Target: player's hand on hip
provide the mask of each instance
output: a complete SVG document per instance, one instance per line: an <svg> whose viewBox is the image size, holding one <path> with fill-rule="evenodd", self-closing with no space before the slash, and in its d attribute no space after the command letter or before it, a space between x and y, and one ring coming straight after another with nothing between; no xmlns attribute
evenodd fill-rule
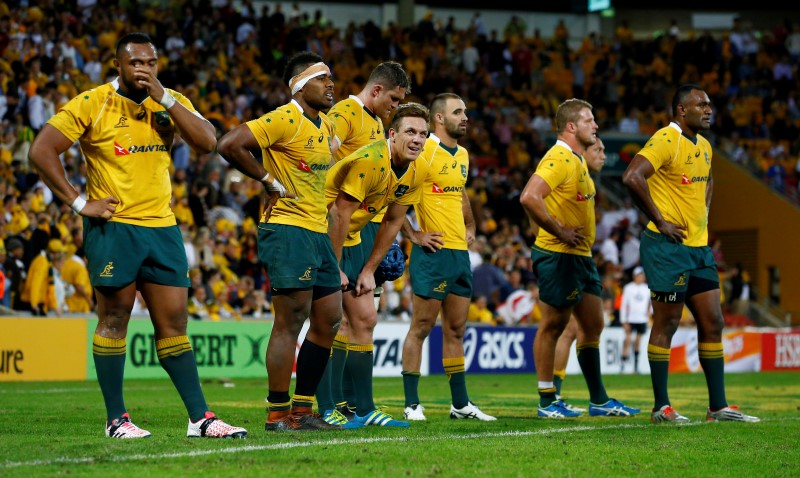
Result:
<svg viewBox="0 0 800 478"><path fill-rule="evenodd" d="M268 222L271 215L271 212L274 206L277 202L280 197L279 193L275 192L268 192L264 200L264 208L263 212L264 222Z"/></svg>
<svg viewBox="0 0 800 478"><path fill-rule="evenodd" d="M349 280L347 276L344 272L340 270L340 282L342 291L346 290L349 284Z"/></svg>
<svg viewBox="0 0 800 478"><path fill-rule="evenodd" d="M476 238L475 232L471 231L468 229L466 233L466 234L465 238L468 246L471 246L474 242Z"/></svg>
<svg viewBox="0 0 800 478"><path fill-rule="evenodd" d="M105 198L96 200L88 200L80 214L85 217L94 218L101 218L107 220L111 219L116 210L116 206L121 202L115 198L109 196Z"/></svg>
<svg viewBox="0 0 800 478"><path fill-rule="evenodd" d="M564 243L571 247L576 247L585 240L585 236L583 235L581 231L585 226L569 227L562 227L559 235L559 239Z"/></svg>
<svg viewBox="0 0 800 478"><path fill-rule="evenodd" d="M657 227L660 233L668 238L673 240L681 244L686 238L686 227L681 225L671 223L667 221L663 221L663 222L657 225Z"/></svg>
<svg viewBox="0 0 800 478"><path fill-rule="evenodd" d="M441 249L444 245L443 234L439 232L421 232L421 231L416 234L417 244L427 251L434 252Z"/></svg>
<svg viewBox="0 0 800 478"><path fill-rule="evenodd" d="M364 294L370 293L374 290L376 286L374 277L374 273L367 273L363 271L359 274L355 287L354 291L356 296L366 295Z"/></svg>

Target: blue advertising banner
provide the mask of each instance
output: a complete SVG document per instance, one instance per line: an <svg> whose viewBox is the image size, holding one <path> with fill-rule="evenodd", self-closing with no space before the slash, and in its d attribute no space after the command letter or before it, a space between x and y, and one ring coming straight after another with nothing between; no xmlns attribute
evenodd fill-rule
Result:
<svg viewBox="0 0 800 478"><path fill-rule="evenodd" d="M533 358L533 343L538 327L499 327L476 325L469 325L466 330L464 338L465 368L467 373L508 373L535 372L535 366ZM429 374L444 374L442 362L443 353L442 346L443 333L441 326L437 325L432 330L428 340L429 348Z"/></svg>

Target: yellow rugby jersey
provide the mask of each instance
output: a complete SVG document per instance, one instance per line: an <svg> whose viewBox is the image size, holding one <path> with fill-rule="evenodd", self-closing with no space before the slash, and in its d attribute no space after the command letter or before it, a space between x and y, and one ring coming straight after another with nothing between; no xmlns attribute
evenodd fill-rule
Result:
<svg viewBox="0 0 800 478"><path fill-rule="evenodd" d="M176 128L165 108L149 96L139 104L119 91L118 79L91 90L81 93L66 104L47 122L72 141L78 141L87 163L87 196L92 199L100 199L111 196L120 200L111 221L150 227L175 226L176 220L170 208L171 190L169 168L171 160L170 155ZM189 110L195 112L191 102L177 91L165 89Z"/></svg>
<svg viewBox="0 0 800 478"><path fill-rule="evenodd" d="M361 243L360 231L376 214L392 203L410 206L419 202L425 175L425 166L417 161L411 162L398 178L391 166L391 158L388 141L383 139L363 147L333 166L326 181L325 193L327 205L333 203L338 196L339 191L343 191L357 200L361 201L361 205L351 216L348 234L344 244L349 247Z"/></svg>
<svg viewBox="0 0 800 478"><path fill-rule="evenodd" d="M333 157L337 162L350 155L360 148L385 137L384 127L381 119L367 108L357 96L350 95L348 99L343 100L334 105L328 113L334 123L334 134L340 145ZM372 222L381 222L385 213L384 209L374 216Z"/></svg>
<svg viewBox="0 0 800 478"><path fill-rule="evenodd" d="M425 143L424 150L415 162L427 164L427 172L419 204L415 208L418 221L423 232L443 232L444 249L467 250L466 231L462 209L463 192L467 181L469 165L469 155L465 148L458 145L454 151L442 144L439 138L431 134Z"/></svg>
<svg viewBox="0 0 800 478"><path fill-rule="evenodd" d="M711 169L712 149L708 140L698 134L694 141L683 135L679 126L675 123L671 123L655 133L639 153L647 159L655 169L655 173L647 180L653 202L666 221L686 227L686 240L682 243L691 247L708 246L708 210L706 206L706 191ZM651 221L646 228L655 232L659 231Z"/></svg>
<svg viewBox="0 0 800 478"><path fill-rule="evenodd" d="M346 99L338 102L329 110L328 115L332 122L334 134L340 145L333 159L338 162L362 147L384 138L383 124L380 118L366 108L362 101L356 96L351 95Z"/></svg>
<svg viewBox="0 0 800 478"><path fill-rule="evenodd" d="M314 232L327 233L327 211L324 194L325 179L331 164L330 144L332 136L332 126L327 116L321 112L316 122L305 115L300 104L293 100L288 104L281 106L257 119L246 123L254 135L262 149L262 158L265 168L281 182L287 189L297 195L296 199L280 198L272 209L269 223L297 226Z"/></svg>
<svg viewBox="0 0 800 478"><path fill-rule="evenodd" d="M595 186L582 157L574 153L567 144L559 140L544 156L537 167L535 174L543 179L551 188L551 193L544 199L549 214L567 227L584 226L581 232L585 237L584 241L576 247L566 245L545 229L541 227L535 243L538 247L551 251L591 257L591 248L595 238Z"/></svg>

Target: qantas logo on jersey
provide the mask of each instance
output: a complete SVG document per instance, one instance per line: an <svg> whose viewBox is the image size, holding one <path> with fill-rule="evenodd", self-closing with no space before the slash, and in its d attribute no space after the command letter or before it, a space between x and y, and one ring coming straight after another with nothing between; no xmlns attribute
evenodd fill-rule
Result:
<svg viewBox="0 0 800 478"><path fill-rule="evenodd" d="M377 211L375 207L369 206L366 202L362 202L359 208L371 214L375 214Z"/></svg>
<svg viewBox="0 0 800 478"><path fill-rule="evenodd" d="M114 145L114 149L116 157L117 156L126 155L130 154L128 150L127 150L117 143L115 141Z"/></svg>
<svg viewBox="0 0 800 478"><path fill-rule="evenodd" d="M444 193L445 192L461 192L463 191L463 187L461 186L447 186L443 188Z"/></svg>
<svg viewBox="0 0 800 478"><path fill-rule="evenodd" d="M578 192L576 196L576 201L581 202L589 201L595 197L595 194L590 193L586 194L581 194L583 193Z"/></svg>
<svg viewBox="0 0 800 478"><path fill-rule="evenodd" d="M321 171L325 171L330 168L330 164L312 164L310 165L302 159L298 163L298 169L302 171L308 172Z"/></svg>
<svg viewBox="0 0 800 478"><path fill-rule="evenodd" d="M131 154L153 152L169 152L168 148L163 144L139 145L134 145L127 149L115 142L114 147L115 155L119 156Z"/></svg>
<svg viewBox="0 0 800 478"><path fill-rule="evenodd" d="M439 186L435 183L433 183L432 188L432 192L438 194L450 192L462 192L464 188L461 186L447 186L443 188Z"/></svg>
<svg viewBox="0 0 800 478"><path fill-rule="evenodd" d="M682 173L681 178L681 185L689 185L694 183L703 182L708 182L710 176L695 176L690 178L684 173Z"/></svg>

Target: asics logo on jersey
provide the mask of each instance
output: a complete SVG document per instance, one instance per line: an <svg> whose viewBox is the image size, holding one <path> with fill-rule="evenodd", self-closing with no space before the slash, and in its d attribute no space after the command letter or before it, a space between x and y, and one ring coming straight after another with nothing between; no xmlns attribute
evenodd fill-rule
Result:
<svg viewBox="0 0 800 478"><path fill-rule="evenodd" d="M435 292L439 292L442 293L446 292L447 285L447 281L444 281L432 290Z"/></svg>
<svg viewBox="0 0 800 478"><path fill-rule="evenodd" d="M129 127L127 123L128 119L125 115L119 117L118 123L114 125L114 128L118 128Z"/></svg>
<svg viewBox="0 0 800 478"><path fill-rule="evenodd" d="M700 151L698 150L697 152L696 150L695 157L699 157L700 155Z"/></svg>
<svg viewBox="0 0 800 478"><path fill-rule="evenodd" d="M457 161L455 161L453 162L451 167L454 169L457 167Z"/></svg>
<svg viewBox="0 0 800 478"><path fill-rule="evenodd" d="M319 138L318 137L318 142L321 143L323 142L324 138L324 134L321 134Z"/></svg>
<svg viewBox="0 0 800 478"><path fill-rule="evenodd" d="M100 277L113 277L113 268L114 270L113 262L110 261L104 268L102 272L100 273Z"/></svg>
<svg viewBox="0 0 800 478"><path fill-rule="evenodd" d="M566 300L577 300L579 293L580 292L576 289L574 289L570 295L566 297Z"/></svg>
<svg viewBox="0 0 800 478"><path fill-rule="evenodd" d="M298 277L298 279L303 281L312 280L311 271L311 267L309 267L304 273L302 276Z"/></svg>
<svg viewBox="0 0 800 478"><path fill-rule="evenodd" d="M681 286L686 285L686 279L685 274L681 274L679 278L674 284L676 286Z"/></svg>

